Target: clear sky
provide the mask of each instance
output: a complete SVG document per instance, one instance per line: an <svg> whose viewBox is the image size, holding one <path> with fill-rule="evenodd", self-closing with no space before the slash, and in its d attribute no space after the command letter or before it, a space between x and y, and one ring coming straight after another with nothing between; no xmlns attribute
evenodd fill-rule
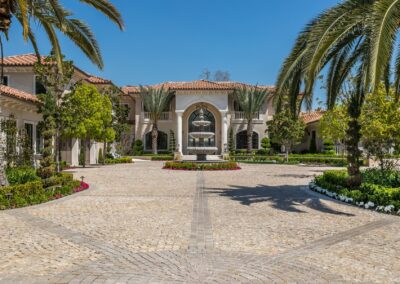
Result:
<svg viewBox="0 0 400 284"><path fill-rule="evenodd" d="M99 42L105 62L104 70L99 70L68 40L62 39L63 53L70 59L74 60L75 64L90 73L111 79L118 85L152 84L164 81L186 81L198 79L205 67L212 71L219 70L229 71L232 80L267 85L273 85L282 62L289 52L299 31L317 14L339 2L339 0L170 0L110 0L121 10L126 26L125 32L121 32L97 12L76 0L63 0L66 6L76 13L77 17L84 18L92 28ZM20 26L13 24L10 35L10 41L5 43L5 55L12 55L32 52L31 46L23 42ZM42 54L49 54L49 44L36 28Z"/></svg>

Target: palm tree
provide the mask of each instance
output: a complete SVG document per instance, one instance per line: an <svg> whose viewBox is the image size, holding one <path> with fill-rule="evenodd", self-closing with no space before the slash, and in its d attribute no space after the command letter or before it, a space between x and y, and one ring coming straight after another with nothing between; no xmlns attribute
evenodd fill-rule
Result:
<svg viewBox="0 0 400 284"><path fill-rule="evenodd" d="M157 146L158 132L158 122L161 116L162 112L164 112L167 108L172 98L172 94L169 90L164 88L164 86L158 87L152 88L154 87L146 87L140 86L140 91L143 102L144 107L149 114L150 119L152 124L152 148L153 154L158 154Z"/></svg>
<svg viewBox="0 0 400 284"><path fill-rule="evenodd" d="M299 90L304 87L304 95L301 99L310 107L314 88L316 80L324 68L328 69L328 75L326 80L327 92L327 107L332 109L343 90L343 86L352 74L356 73L354 84L351 92L349 112L350 119L347 146L349 154L349 173L356 181L360 179L360 169L358 143L360 139L360 134L358 121L366 93L373 92L383 80L388 90L392 73L394 78L394 85L398 98L400 94L400 51L395 52L396 36L399 29L400 11L400 0L346 0L321 14L310 23L299 36L291 53L282 66L277 83L277 106L279 110L284 97L289 97L291 107L293 111L299 111L297 100ZM398 58L393 60L394 55Z"/></svg>
<svg viewBox="0 0 400 284"><path fill-rule="evenodd" d="M265 101L266 98L269 93L268 89L261 88L257 86L255 87L244 85L236 89L234 93L235 98L243 112L247 125L247 150L249 154L252 150L253 128L254 128L253 121L254 118L260 110Z"/></svg>
<svg viewBox="0 0 400 284"><path fill-rule="evenodd" d="M39 55L38 46L33 33L30 27L30 19L32 19L42 26L49 39L56 56L58 64L61 68L62 54L57 34L57 31L61 32L77 45L90 60L100 68L103 68L103 61L96 39L88 26L79 19L71 18L72 13L68 11L61 5L59 0L0 0L0 31L8 40L8 33L11 25L13 16L22 26L24 39L31 41L39 60ZM123 30L123 21L119 12L108 0L79 0L91 6L105 15ZM0 40L1 49L4 48Z"/></svg>

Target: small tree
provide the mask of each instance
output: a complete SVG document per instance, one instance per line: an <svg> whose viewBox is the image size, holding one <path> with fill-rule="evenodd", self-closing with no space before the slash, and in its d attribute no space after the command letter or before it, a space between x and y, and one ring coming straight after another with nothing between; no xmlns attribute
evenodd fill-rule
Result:
<svg viewBox="0 0 400 284"><path fill-rule="evenodd" d="M102 148L100 148L98 154L98 163L100 164L104 164L105 162L105 157L104 157Z"/></svg>
<svg viewBox="0 0 400 284"><path fill-rule="evenodd" d="M272 138L274 142L281 144L285 147L286 161L289 162L289 154L291 151L293 146L301 142L304 135L305 125L303 121L297 118L293 118L289 110L285 110L276 114L272 120L267 122L268 131Z"/></svg>
<svg viewBox="0 0 400 284"><path fill-rule="evenodd" d="M268 137L264 137L261 141L261 146L267 153L270 150L271 146L270 139Z"/></svg>
<svg viewBox="0 0 400 284"><path fill-rule="evenodd" d="M393 90L390 90L388 94L383 85L373 94L367 95L362 111L361 120L360 118L361 127L362 141L365 149L369 155L378 160L382 171L391 166L391 163L386 163L385 158L390 152L394 146L400 143L400 110Z"/></svg>
<svg viewBox="0 0 400 284"><path fill-rule="evenodd" d="M319 127L321 136L324 140L328 140L332 141L336 144L341 146L342 151L344 151L344 143L346 139L346 132L348 129L349 121L349 117L346 104L342 104L336 106L331 110L326 111L321 118Z"/></svg>
<svg viewBox="0 0 400 284"><path fill-rule="evenodd" d="M100 94L98 90L92 85L84 84L80 84L70 93L65 95L65 100L63 104L62 118L63 134L67 137L80 139L82 147L82 164L85 168L86 162L86 143L92 139L96 139L101 140L105 138L104 134L107 130L105 120L110 121L111 119L111 103L104 103L107 97Z"/></svg>
<svg viewBox="0 0 400 284"><path fill-rule="evenodd" d="M176 142L175 135L173 130L170 130L169 137L169 150L172 154L173 153L176 151Z"/></svg>
<svg viewBox="0 0 400 284"><path fill-rule="evenodd" d="M253 131L254 125L253 120L257 114L260 110L265 101L269 92L267 89L263 89L256 86L257 87L242 86L244 87L239 88L235 90L235 97L238 103L243 111L247 124L247 152L250 153L252 152Z"/></svg>
<svg viewBox="0 0 400 284"><path fill-rule="evenodd" d="M336 153L334 149L335 149L334 146L334 142L332 140L328 139L327 139L323 141L324 148L323 153L326 154L327 154L331 155Z"/></svg>
<svg viewBox="0 0 400 284"><path fill-rule="evenodd" d="M135 139L134 145L134 149L133 147L134 153L132 154L139 156L143 154L144 145L143 144L142 140L137 139L136 141Z"/></svg>

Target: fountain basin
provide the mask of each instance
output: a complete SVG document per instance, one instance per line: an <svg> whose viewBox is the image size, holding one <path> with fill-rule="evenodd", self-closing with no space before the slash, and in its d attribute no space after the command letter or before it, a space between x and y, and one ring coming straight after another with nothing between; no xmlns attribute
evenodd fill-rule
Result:
<svg viewBox="0 0 400 284"><path fill-rule="evenodd" d="M192 132L188 134L191 135L189 136L195 139L207 139L211 138L216 135L212 132Z"/></svg>
<svg viewBox="0 0 400 284"><path fill-rule="evenodd" d="M218 148L216 147L187 147L187 150L192 153L196 154L197 158L197 161L206 161L207 159L207 155L213 154L214 153L218 151Z"/></svg>
<svg viewBox="0 0 400 284"><path fill-rule="evenodd" d="M199 120L197 121L193 121L192 124L197 127L207 127L211 125L211 123L212 122L203 120Z"/></svg>

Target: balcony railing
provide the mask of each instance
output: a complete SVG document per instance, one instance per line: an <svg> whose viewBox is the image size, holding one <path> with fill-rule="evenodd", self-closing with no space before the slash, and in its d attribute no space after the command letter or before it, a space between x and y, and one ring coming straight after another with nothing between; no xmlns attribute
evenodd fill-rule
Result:
<svg viewBox="0 0 400 284"><path fill-rule="evenodd" d="M234 114L234 119L237 120L242 120L246 119L245 114L244 112L240 111L235 111ZM253 120L258 120L260 119L260 115L258 111L253 117Z"/></svg>
<svg viewBox="0 0 400 284"><path fill-rule="evenodd" d="M162 112L159 119L161 121L167 121L172 119L172 113L170 112ZM143 112L144 119L146 120L150 120L150 113L148 112Z"/></svg>

